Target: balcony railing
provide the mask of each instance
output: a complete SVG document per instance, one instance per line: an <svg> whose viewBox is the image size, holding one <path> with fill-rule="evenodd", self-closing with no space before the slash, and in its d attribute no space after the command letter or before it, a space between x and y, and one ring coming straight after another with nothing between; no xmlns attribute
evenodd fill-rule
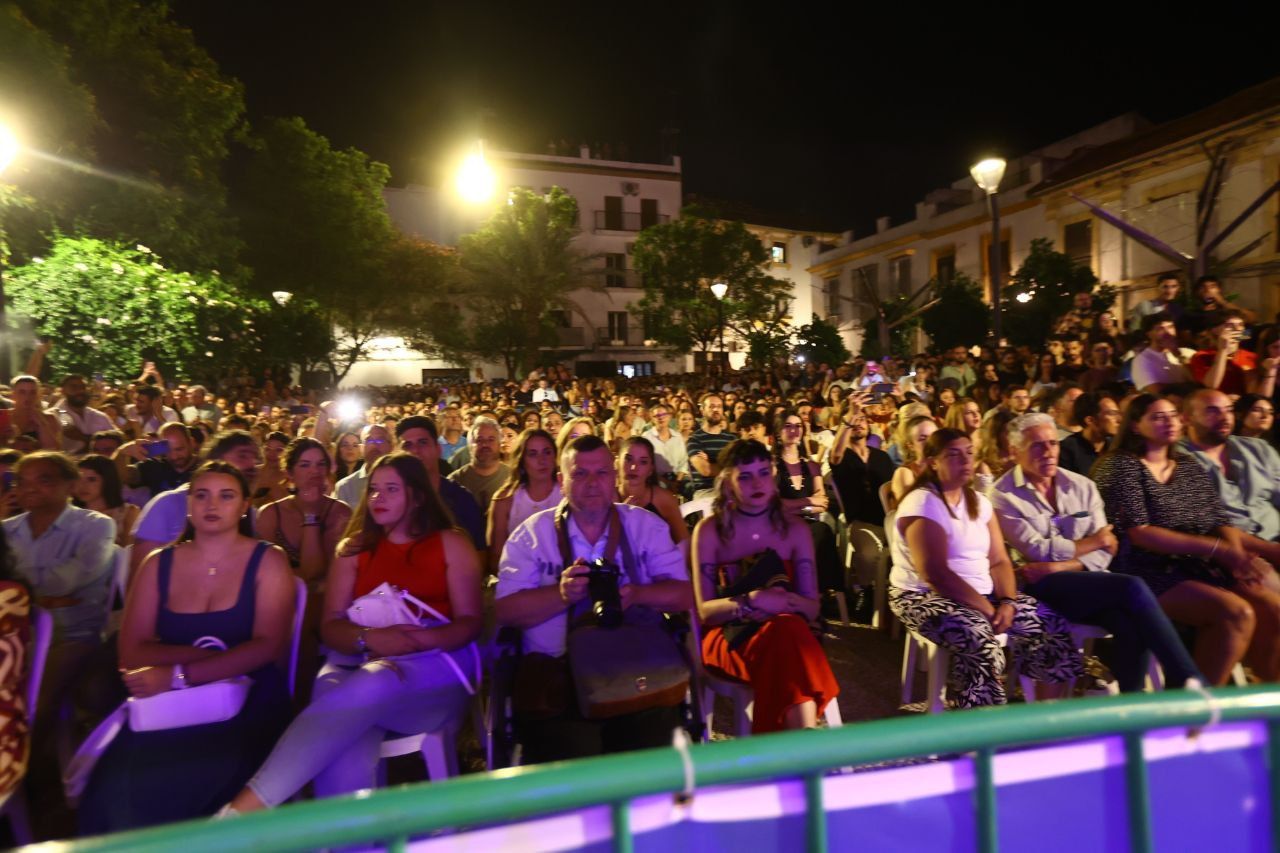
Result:
<svg viewBox="0 0 1280 853"><path fill-rule="evenodd" d="M628 346L632 344L632 338L636 336L626 329L622 330L616 330L612 332L606 328L597 329L597 344L604 346Z"/></svg>
<svg viewBox="0 0 1280 853"><path fill-rule="evenodd" d="M557 328L558 342L560 347L584 347L586 344L586 329L581 327L561 327Z"/></svg>
<svg viewBox="0 0 1280 853"><path fill-rule="evenodd" d="M605 268L603 272L605 286L615 288L639 288L643 286L641 278L636 271L612 268Z"/></svg>
<svg viewBox="0 0 1280 853"><path fill-rule="evenodd" d="M603 231L637 232L649 226L664 223L669 220L669 215L645 215L639 212L621 212L597 210L594 213L594 231Z"/></svg>

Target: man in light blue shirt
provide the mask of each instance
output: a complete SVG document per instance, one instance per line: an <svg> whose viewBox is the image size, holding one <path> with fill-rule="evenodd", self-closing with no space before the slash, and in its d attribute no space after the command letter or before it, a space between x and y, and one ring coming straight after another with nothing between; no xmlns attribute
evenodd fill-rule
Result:
<svg viewBox="0 0 1280 853"><path fill-rule="evenodd" d="M1247 550L1280 567L1280 480L1280 454L1265 441L1233 434L1235 419L1231 400L1220 391L1206 388L1196 390L1183 400L1182 413L1188 432L1180 444L1208 473L1218 490L1232 526L1248 534L1245 544Z"/></svg>
<svg viewBox="0 0 1280 853"><path fill-rule="evenodd" d="M92 654L99 645L106 614L106 600L114 567L116 524L109 516L69 504L71 491L79 476L75 463L59 452L36 452L25 457L16 464L16 497L24 512L3 522L18 574L30 583L36 603L52 615L55 634L43 672L35 731L46 733L72 687L78 684Z"/></svg>
<svg viewBox="0 0 1280 853"><path fill-rule="evenodd" d="M1203 679L1150 589L1138 577L1106 571L1119 545L1105 516L1104 504L1092 480L1059 467L1058 428L1053 418L1045 413L1022 414L1008 425L1009 444L1019 463L994 483L991 497L997 520L1008 545L1029 561L1019 569L1026 592L1073 622L1101 626L1115 637L1111 667L1122 691L1132 692L1144 689L1148 651L1155 654L1164 668L1168 685L1181 686L1190 678Z"/></svg>
<svg viewBox="0 0 1280 853"><path fill-rule="evenodd" d="M356 471L339 481L336 485L333 496L353 509L357 507L364 495L370 470L377 459L392 451L390 434L385 427L379 424L371 424L363 427L360 433L362 442L363 464Z"/></svg>

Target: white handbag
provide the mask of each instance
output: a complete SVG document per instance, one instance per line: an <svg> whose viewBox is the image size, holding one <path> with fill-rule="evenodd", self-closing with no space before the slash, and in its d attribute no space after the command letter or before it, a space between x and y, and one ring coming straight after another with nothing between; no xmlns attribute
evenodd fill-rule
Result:
<svg viewBox="0 0 1280 853"><path fill-rule="evenodd" d="M422 627L436 627L450 624L450 620L433 607L404 590L385 582L368 593L357 598L347 610L347 616L354 624L370 628L383 628L398 625L414 625ZM470 680L452 656L437 649L401 656L406 658L427 654L441 654L469 695L474 696L481 680L482 666L478 646L474 642L469 645L475 664L475 678Z"/></svg>
<svg viewBox="0 0 1280 853"><path fill-rule="evenodd" d="M253 681L248 676L240 676L178 690L170 690L144 698L131 697L126 702L128 710L130 728L135 731L150 731L178 728L226 721L238 715L243 706ZM211 648L224 651L228 648L218 637L205 636L196 640L193 645L200 648Z"/></svg>

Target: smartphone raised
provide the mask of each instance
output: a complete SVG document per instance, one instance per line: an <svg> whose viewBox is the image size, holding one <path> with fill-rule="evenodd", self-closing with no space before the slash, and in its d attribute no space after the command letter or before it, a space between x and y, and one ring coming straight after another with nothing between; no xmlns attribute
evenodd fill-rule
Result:
<svg viewBox="0 0 1280 853"><path fill-rule="evenodd" d="M159 440L143 443L143 449L148 458L153 458L166 455L170 452L170 442L166 440Z"/></svg>

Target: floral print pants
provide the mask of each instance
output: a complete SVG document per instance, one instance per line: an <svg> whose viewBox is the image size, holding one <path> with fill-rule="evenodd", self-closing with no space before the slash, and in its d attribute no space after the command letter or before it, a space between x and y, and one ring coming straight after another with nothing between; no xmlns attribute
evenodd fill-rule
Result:
<svg viewBox="0 0 1280 853"><path fill-rule="evenodd" d="M1004 685L1005 655L987 618L976 610L929 591L917 591L892 588L889 594L890 607L910 630L946 649L951 655L950 686L957 705L963 708L1005 704L1007 700ZM1015 655L1021 673L1037 681L1059 683L1069 681L1084 674L1082 656L1071 635L1069 621L1025 593L1018 593L1014 620L1007 632L1009 650Z"/></svg>

